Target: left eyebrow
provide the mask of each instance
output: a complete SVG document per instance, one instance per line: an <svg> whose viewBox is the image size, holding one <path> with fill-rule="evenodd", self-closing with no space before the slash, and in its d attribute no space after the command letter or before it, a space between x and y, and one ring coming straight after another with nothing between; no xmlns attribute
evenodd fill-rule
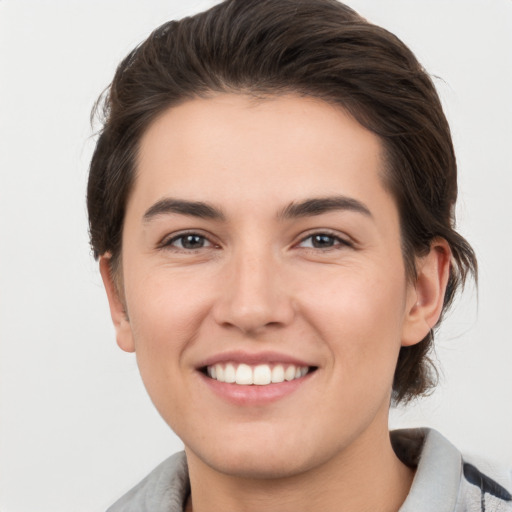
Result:
<svg viewBox="0 0 512 512"><path fill-rule="evenodd" d="M165 198L158 201L154 204L144 213L143 218L144 223L148 222L159 215L171 214L175 214L205 219L220 220L225 220L225 217L221 210L207 203L198 201L192 201L170 198Z"/></svg>
<svg viewBox="0 0 512 512"><path fill-rule="evenodd" d="M331 196L329 197L315 198L307 199L298 203L294 202L285 207L278 215L279 218L286 219L291 219L295 218L320 215L332 211L352 211L373 218L370 209L363 203L353 198L345 196Z"/></svg>

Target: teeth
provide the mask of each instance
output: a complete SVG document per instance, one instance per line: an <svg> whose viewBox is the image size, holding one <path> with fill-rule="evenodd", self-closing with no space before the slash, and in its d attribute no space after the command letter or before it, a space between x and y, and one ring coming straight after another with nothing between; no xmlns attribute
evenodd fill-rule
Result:
<svg viewBox="0 0 512 512"><path fill-rule="evenodd" d="M245 364L240 364L236 371L236 383L240 385L248 385L253 384L253 376L251 367Z"/></svg>
<svg viewBox="0 0 512 512"><path fill-rule="evenodd" d="M209 377L220 382L233 383L240 385L257 385L262 386L274 383L280 383L285 381L291 381L305 376L308 372L310 368L291 365L286 365L278 364L273 366L266 364L257 365L253 367L246 364L238 364L229 363L225 364L217 364L207 367L207 373Z"/></svg>
<svg viewBox="0 0 512 512"><path fill-rule="evenodd" d="M253 384L258 385L266 385L271 383L271 368L267 365L259 365L254 368L253 373L252 380L253 378Z"/></svg>
<svg viewBox="0 0 512 512"><path fill-rule="evenodd" d="M233 364L227 364L225 368L224 375L224 381L228 383L234 383L236 380L236 372L235 368Z"/></svg>
<svg viewBox="0 0 512 512"><path fill-rule="evenodd" d="M296 367L294 366L288 366L286 369L284 374L285 380L290 381L295 379L296 373Z"/></svg>
<svg viewBox="0 0 512 512"><path fill-rule="evenodd" d="M284 369L282 365L276 365L272 370L271 379L273 383L280 383L284 381ZM306 371L307 373L307 368Z"/></svg>

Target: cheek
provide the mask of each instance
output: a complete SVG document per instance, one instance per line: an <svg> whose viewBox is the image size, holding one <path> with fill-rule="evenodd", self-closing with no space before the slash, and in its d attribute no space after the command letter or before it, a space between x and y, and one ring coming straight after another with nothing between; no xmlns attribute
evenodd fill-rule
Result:
<svg viewBox="0 0 512 512"><path fill-rule="evenodd" d="M182 354L197 336L208 310L208 295L205 289L200 294L197 285L166 272L149 272L136 280L132 279L129 297L128 308L138 364L144 381L148 387L157 379L176 377L178 368L183 364Z"/></svg>
<svg viewBox="0 0 512 512"><path fill-rule="evenodd" d="M329 285L321 290L311 289L303 296L307 297L304 308L304 314L315 328L321 338L325 341L332 356L333 364L342 370L345 375L357 375L358 381L363 373L370 378L377 369L381 369L385 374L394 373L394 368L401 342L401 334L405 305L405 276L396 272L372 272L370 268L360 271L353 269L349 272L340 272L335 276L322 280Z"/></svg>
<svg viewBox="0 0 512 512"><path fill-rule="evenodd" d="M172 428L176 430L174 422L189 410L192 390L188 389L186 374L190 370L186 367L184 354L189 346L197 339L207 308L205 294L198 294L196 287L187 286L178 279L167 276L163 273L149 273L138 281L133 280L129 304L130 320L135 346L137 362L142 380L156 408Z"/></svg>
<svg viewBox="0 0 512 512"><path fill-rule="evenodd" d="M178 339L195 325L206 305L207 300L207 289L196 280L191 280L184 276L170 272L153 270L141 274L132 280L126 294L129 298L128 307L135 334L140 338L149 338L145 341L151 342L156 341L154 334L158 333L157 338ZM152 337L147 335L153 333Z"/></svg>

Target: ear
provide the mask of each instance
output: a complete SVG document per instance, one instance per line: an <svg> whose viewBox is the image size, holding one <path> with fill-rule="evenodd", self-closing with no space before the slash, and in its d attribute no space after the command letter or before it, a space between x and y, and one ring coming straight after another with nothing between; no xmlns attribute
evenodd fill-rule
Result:
<svg viewBox="0 0 512 512"><path fill-rule="evenodd" d="M120 291L116 285L112 271L111 258L111 254L106 254L100 257L99 264L100 272L106 292L109 304L112 321L116 332L116 339L117 343L121 349L127 352L135 352L135 347L132 330L123 299L120 295Z"/></svg>
<svg viewBox="0 0 512 512"><path fill-rule="evenodd" d="M410 284L407 299L406 317L404 322L402 336L402 346L411 346L421 341L437 323L441 314L443 305L446 288L450 274L451 256L450 246L446 240L439 238L432 242L429 253L416 261L417 276L415 282Z"/></svg>

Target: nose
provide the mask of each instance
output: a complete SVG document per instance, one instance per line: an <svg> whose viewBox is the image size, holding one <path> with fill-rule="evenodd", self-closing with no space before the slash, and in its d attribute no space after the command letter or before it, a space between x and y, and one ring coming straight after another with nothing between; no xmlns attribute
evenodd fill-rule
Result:
<svg viewBox="0 0 512 512"><path fill-rule="evenodd" d="M248 335L256 335L269 328L288 325L294 317L293 301L285 280L281 266L269 249L256 252L248 250L234 254L222 273L221 280L220 293L213 310L215 321L222 326L235 328Z"/></svg>

